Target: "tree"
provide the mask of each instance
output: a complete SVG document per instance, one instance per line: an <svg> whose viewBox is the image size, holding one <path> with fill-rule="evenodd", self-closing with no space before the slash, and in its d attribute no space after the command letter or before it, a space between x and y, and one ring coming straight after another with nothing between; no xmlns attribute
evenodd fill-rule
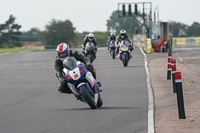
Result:
<svg viewBox="0 0 200 133"><path fill-rule="evenodd" d="M94 32L94 36L97 41L99 47L103 46L107 46L106 43L107 45L108 35L109 37L109 32Z"/></svg>
<svg viewBox="0 0 200 133"><path fill-rule="evenodd" d="M107 19L107 30L110 32L116 31L114 32L119 33L120 31L120 30L124 29L126 30L128 34L132 36L134 32L134 30L136 27L140 27L140 25L136 19L132 17L119 17L118 15L118 11L113 11L112 15L110 17L108 21Z"/></svg>
<svg viewBox="0 0 200 133"><path fill-rule="evenodd" d="M31 28L30 30L26 32L22 32L22 34L20 38L21 41L31 42L35 42L40 41L40 33L41 31L37 28Z"/></svg>
<svg viewBox="0 0 200 133"><path fill-rule="evenodd" d="M200 36L200 24L198 22L194 22L188 29L188 36L193 37Z"/></svg>
<svg viewBox="0 0 200 133"><path fill-rule="evenodd" d="M179 22L171 21L169 23L169 30L172 35L172 36L177 37L183 37L187 36L188 28L189 26L185 24Z"/></svg>
<svg viewBox="0 0 200 133"><path fill-rule="evenodd" d="M10 15L9 19L4 23L6 24L1 24L0 27L0 46L1 48L3 43L5 46L3 47L11 47L18 46L22 46L21 42L20 44L20 38L19 40L21 33L19 30L21 27L21 25L15 24L15 20L16 18L12 15Z"/></svg>
<svg viewBox="0 0 200 133"><path fill-rule="evenodd" d="M43 33L42 31L42 37L41 39L43 44L45 45L49 45L54 46L59 44L60 43L64 42L70 45L71 47L74 42L75 34L75 27L74 29L72 22L68 20L64 21L59 21L53 20L48 24L50 25L46 25L46 29Z"/></svg>

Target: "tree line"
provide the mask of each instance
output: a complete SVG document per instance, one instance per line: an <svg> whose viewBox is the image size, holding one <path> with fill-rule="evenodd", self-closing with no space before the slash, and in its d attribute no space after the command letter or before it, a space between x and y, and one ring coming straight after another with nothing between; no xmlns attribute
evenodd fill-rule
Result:
<svg viewBox="0 0 200 133"><path fill-rule="evenodd" d="M18 47L22 46L22 42L37 42L41 41L42 45L49 46L55 46L62 42L66 42L67 43L72 47L80 47L86 34L90 33L86 31L81 33L76 31L76 29L73 25L73 24L70 20L60 21L52 19L45 27L45 31L41 31L37 28L31 28L29 31L23 32L20 31L21 25L15 23L16 18L12 15L10 15L9 18L4 24L0 24L0 48L7 47ZM108 20L106 25L107 27L107 31L103 32L99 32L97 31L93 32L93 33L98 44L104 44L105 47L110 32L115 32L117 35L121 29L125 29L130 36L131 36L135 33L134 29L140 27L140 24L132 17L119 17L118 15L118 11L113 11L113 12ZM169 28L171 36L176 37L191 37L200 36L200 25L198 22L194 22L193 24L189 26L180 22L170 21L169 24Z"/></svg>

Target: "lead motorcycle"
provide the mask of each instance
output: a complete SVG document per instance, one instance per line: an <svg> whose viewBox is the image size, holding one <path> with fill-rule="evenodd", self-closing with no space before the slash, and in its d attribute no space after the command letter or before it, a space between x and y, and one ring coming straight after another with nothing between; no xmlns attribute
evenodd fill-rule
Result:
<svg viewBox="0 0 200 133"><path fill-rule="evenodd" d="M96 52L95 48L96 48L94 44L95 43L89 42L87 42L85 46L85 48L84 55L89 58L91 63L93 62L95 58Z"/></svg>
<svg viewBox="0 0 200 133"><path fill-rule="evenodd" d="M81 101L88 104L92 109L96 109L97 107L101 107L103 104L102 97L101 99L100 91L96 83L96 81L93 77L91 73L85 68L84 64L81 63L76 61L77 60L73 57L68 57L68 58L64 60L63 64L64 68L63 70L65 75L65 79L67 82L69 87L73 93L76 98Z"/></svg>
<svg viewBox="0 0 200 133"><path fill-rule="evenodd" d="M127 41L122 40L120 43L119 49L120 59L121 60L122 60L124 67L127 67L128 65L128 63L130 59L130 52L131 52L129 48L130 43Z"/></svg>
<svg viewBox="0 0 200 133"><path fill-rule="evenodd" d="M113 40L111 40L109 44L109 53L112 57L112 59L115 59L116 54L115 51L116 50L115 41Z"/></svg>

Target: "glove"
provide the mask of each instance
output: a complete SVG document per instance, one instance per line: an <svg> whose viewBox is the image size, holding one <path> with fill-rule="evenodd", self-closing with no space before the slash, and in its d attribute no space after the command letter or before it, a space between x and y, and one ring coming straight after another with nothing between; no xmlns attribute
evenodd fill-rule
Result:
<svg viewBox="0 0 200 133"><path fill-rule="evenodd" d="M60 78L60 84L64 85L66 82L64 78Z"/></svg>
<svg viewBox="0 0 200 133"><path fill-rule="evenodd" d="M129 48L132 52L133 50L133 46L129 45Z"/></svg>
<svg viewBox="0 0 200 133"><path fill-rule="evenodd" d="M93 65L91 63L87 63L86 65L86 69L91 72L93 71Z"/></svg>

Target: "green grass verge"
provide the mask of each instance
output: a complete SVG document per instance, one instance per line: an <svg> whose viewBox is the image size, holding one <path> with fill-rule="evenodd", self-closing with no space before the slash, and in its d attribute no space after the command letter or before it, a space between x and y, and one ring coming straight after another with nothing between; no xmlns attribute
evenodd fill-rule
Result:
<svg viewBox="0 0 200 133"><path fill-rule="evenodd" d="M44 50L44 46L35 46L27 45L27 46L12 48L0 48L0 54L3 53L9 52L13 52L26 51L26 50L30 51L43 50Z"/></svg>

